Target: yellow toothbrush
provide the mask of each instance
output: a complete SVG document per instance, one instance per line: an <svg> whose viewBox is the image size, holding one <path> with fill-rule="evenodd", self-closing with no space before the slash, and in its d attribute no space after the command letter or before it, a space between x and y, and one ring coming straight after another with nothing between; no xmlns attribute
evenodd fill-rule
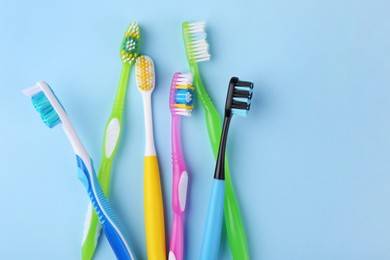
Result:
<svg viewBox="0 0 390 260"><path fill-rule="evenodd" d="M143 98L145 129L145 146L144 169L144 207L146 236L147 254L149 260L159 260L166 259L165 233L164 220L163 203L158 163L154 143L153 130L152 111L151 96L155 86L155 80L154 65L152 59L147 56L140 56L136 61L136 81Z"/></svg>

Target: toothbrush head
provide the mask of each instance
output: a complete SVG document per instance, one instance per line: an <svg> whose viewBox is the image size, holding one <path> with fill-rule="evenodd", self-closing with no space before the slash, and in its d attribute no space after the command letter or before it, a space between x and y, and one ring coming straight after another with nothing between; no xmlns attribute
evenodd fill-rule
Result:
<svg viewBox="0 0 390 260"><path fill-rule="evenodd" d="M60 102L49 85L42 81L35 83L34 86L23 90L23 94L27 96L31 96L32 101L33 105L36 110L40 115L42 120L43 120L44 124L50 128L54 127L61 123L61 118L59 114L64 114L65 112Z"/></svg>
<svg viewBox="0 0 390 260"><path fill-rule="evenodd" d="M185 46L187 58L189 62L197 63L210 60L209 46L206 40L207 35L205 31L205 22L193 22L195 23L184 22L182 25L182 29Z"/></svg>
<svg viewBox="0 0 390 260"><path fill-rule="evenodd" d="M225 108L225 116L230 116L233 114L246 117L248 112L250 109L251 102L253 91L254 83L246 81L241 81L236 77L232 77L230 81L228 91Z"/></svg>
<svg viewBox="0 0 390 260"><path fill-rule="evenodd" d="M138 58L137 58L135 66L136 68L136 80L138 88L141 92L144 91L153 91L153 90L155 86L155 77L154 64L151 58L147 56L143 55Z"/></svg>
<svg viewBox="0 0 390 260"><path fill-rule="evenodd" d="M193 78L192 74L183 74L179 72L174 74L171 85L170 96L170 108L172 115L177 115L190 116L193 108L193 89L194 91L193 82Z"/></svg>
<svg viewBox="0 0 390 260"><path fill-rule="evenodd" d="M120 56L123 63L132 63L135 61L139 54L140 46L140 30L139 26L136 22L132 22L129 26L123 38L120 50Z"/></svg>

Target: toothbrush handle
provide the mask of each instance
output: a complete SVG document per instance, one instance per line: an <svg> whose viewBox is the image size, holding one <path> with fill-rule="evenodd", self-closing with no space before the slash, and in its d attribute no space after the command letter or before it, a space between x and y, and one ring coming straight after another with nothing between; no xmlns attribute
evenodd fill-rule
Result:
<svg viewBox="0 0 390 260"><path fill-rule="evenodd" d="M224 195L225 185L224 180L213 179L212 191L211 194L206 221L201 250L200 257L199 259L216 260L218 259L220 240L222 227L223 213Z"/></svg>
<svg viewBox="0 0 390 260"><path fill-rule="evenodd" d="M130 259L134 259L132 252L119 228L117 220L111 207L108 201L104 195L95 173L91 162L86 162L82 160L79 156L77 156L78 173L78 177L85 187L87 191L92 204L99 218L101 224L108 240L117 258L125 260ZM87 170L92 169L92 173Z"/></svg>
<svg viewBox="0 0 390 260"><path fill-rule="evenodd" d="M98 177L104 195L108 198L110 185L112 162L116 152L120 137L121 131L121 114L124 107L116 106L114 108L106 126L103 145L103 156L101 165L99 170ZM84 233L82 245L82 260L88 260L92 258L95 251L101 228L97 214L92 208L91 203L89 203L84 226Z"/></svg>
<svg viewBox="0 0 390 260"><path fill-rule="evenodd" d="M183 260L184 254L184 228L183 215L178 213L174 212L173 221L172 232L170 246L170 250L168 260Z"/></svg>
<svg viewBox="0 0 390 260"><path fill-rule="evenodd" d="M227 155L225 158L225 170L226 186L224 206L224 214L225 222L229 244L233 257L233 259L248 260L249 258L249 252L247 243L245 230L239 207L230 175L228 164ZM218 154L219 144L222 129L221 118L211 101L203 85L196 66L192 66L191 69L194 75L194 84L200 101L205 110L206 123L211 146L215 157L216 158Z"/></svg>
<svg viewBox="0 0 390 260"><path fill-rule="evenodd" d="M144 167L144 200L145 220L146 236L147 254L149 260L157 260L166 259L165 235L164 218L162 195L159 171L157 157L155 156L145 156Z"/></svg>
<svg viewBox="0 0 390 260"><path fill-rule="evenodd" d="M84 224L84 229L82 247L82 260L89 260L93 257L98 240L100 236L101 229L101 225L100 225L98 216L92 206L91 201L89 203L86 216ZM97 176L103 192L108 199L110 184L110 178L111 172L112 160L105 158L104 157Z"/></svg>
<svg viewBox="0 0 390 260"><path fill-rule="evenodd" d="M188 183L188 174L184 167L184 165L182 161L179 162L173 152L174 172L173 176L172 197L172 203L174 215L171 237L169 259L182 260L184 256L184 225L183 218L185 210L187 193Z"/></svg>
<svg viewBox="0 0 390 260"><path fill-rule="evenodd" d="M233 184L230 176L227 162L227 158L225 158L225 182L226 187L225 191L224 210L225 223L227 230L227 234L230 247L233 257L233 259L249 260L250 259L245 230L244 224L242 218L240 214L240 210L237 199L235 195Z"/></svg>

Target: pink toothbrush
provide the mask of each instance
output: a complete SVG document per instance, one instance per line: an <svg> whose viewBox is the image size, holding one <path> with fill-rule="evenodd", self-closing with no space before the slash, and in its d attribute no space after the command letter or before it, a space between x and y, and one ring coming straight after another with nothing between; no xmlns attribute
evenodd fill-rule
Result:
<svg viewBox="0 0 390 260"><path fill-rule="evenodd" d="M174 214L170 245L169 260L183 260L184 252L184 222L183 220L186 203L188 179L188 175L183 161L180 140L180 116L191 116L191 112L193 108L193 101L192 97L194 88L192 87L193 78L191 74L182 74L178 72L174 74L171 86L170 95L170 108L172 115L172 125L171 130L172 152L173 177L172 190L172 206Z"/></svg>

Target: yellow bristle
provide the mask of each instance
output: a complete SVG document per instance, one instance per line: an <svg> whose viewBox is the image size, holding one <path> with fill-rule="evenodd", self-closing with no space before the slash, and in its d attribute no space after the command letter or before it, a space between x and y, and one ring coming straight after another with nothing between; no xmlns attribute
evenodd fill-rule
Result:
<svg viewBox="0 0 390 260"><path fill-rule="evenodd" d="M189 89L194 90L193 86L189 85L177 85L176 88L181 89Z"/></svg>
<svg viewBox="0 0 390 260"><path fill-rule="evenodd" d="M149 57L145 56L140 56L136 61L136 77L137 85L140 90L148 91L154 88L154 82L155 78L154 71L154 66L153 62Z"/></svg>

